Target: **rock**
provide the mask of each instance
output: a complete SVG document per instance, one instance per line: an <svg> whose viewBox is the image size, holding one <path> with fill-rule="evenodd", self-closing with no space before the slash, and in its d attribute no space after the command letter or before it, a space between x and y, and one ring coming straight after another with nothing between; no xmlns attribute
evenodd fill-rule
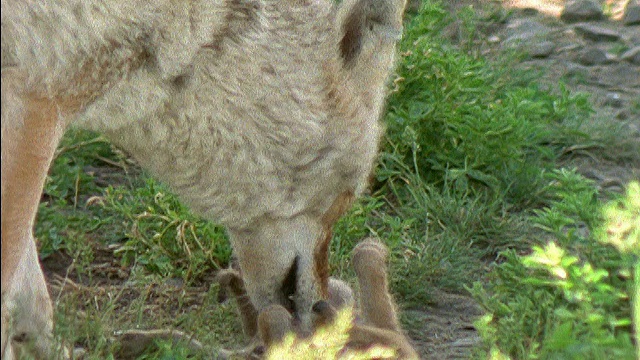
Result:
<svg viewBox="0 0 640 360"><path fill-rule="evenodd" d="M627 26L640 24L640 1L636 0L632 0L627 3L624 11L623 22Z"/></svg>
<svg viewBox="0 0 640 360"><path fill-rule="evenodd" d="M531 17L536 16L539 14L539 10L535 8L530 7L526 7L521 10L522 15L527 17Z"/></svg>
<svg viewBox="0 0 640 360"><path fill-rule="evenodd" d="M533 20L525 19L517 19L507 24L507 32L506 34L507 38L504 42L510 43L533 39L534 38L544 38L552 31L549 27Z"/></svg>
<svg viewBox="0 0 640 360"><path fill-rule="evenodd" d="M621 61L619 62L613 63L608 66L601 67L597 73L598 83L602 86L612 88L632 88L636 87L640 78L640 72L638 71L638 67L626 62ZM596 76L596 71L590 71Z"/></svg>
<svg viewBox="0 0 640 360"><path fill-rule="evenodd" d="M495 35L492 35L487 38L487 41L492 44L499 43L501 41L500 37Z"/></svg>
<svg viewBox="0 0 640 360"><path fill-rule="evenodd" d="M585 78L588 74L588 68L582 65L576 63L570 62L566 65L565 73L567 77L572 78Z"/></svg>
<svg viewBox="0 0 640 360"><path fill-rule="evenodd" d="M640 46L637 46L630 49L623 53L620 57L622 60L627 61L635 65L636 65L640 66Z"/></svg>
<svg viewBox="0 0 640 360"><path fill-rule="evenodd" d="M596 20L600 20L604 17L602 9L598 2L590 0L571 0L566 3L561 15L561 20L572 23L572 22L576 22Z"/></svg>
<svg viewBox="0 0 640 360"><path fill-rule="evenodd" d="M586 39L594 41L615 41L619 40L621 36L618 32L599 26L595 25L582 23L575 26L574 29L581 35Z"/></svg>
<svg viewBox="0 0 640 360"><path fill-rule="evenodd" d="M533 57L544 57L549 56L556 46L546 40L551 30L549 27L533 20L523 19L516 19L507 25L506 34L506 39L502 42L502 46L509 48L514 48L527 53Z"/></svg>
<svg viewBox="0 0 640 360"><path fill-rule="evenodd" d="M624 102L620 95L620 94L614 92L611 92L607 93L603 102L604 106L609 106L615 108L620 108L623 106Z"/></svg>
<svg viewBox="0 0 640 360"><path fill-rule="evenodd" d="M555 44L550 41L544 41L538 42L532 44L528 46L525 50L531 57L538 58L545 58L552 54L555 49Z"/></svg>
<svg viewBox="0 0 640 360"><path fill-rule="evenodd" d="M596 65L600 65L606 63L608 59L606 52L600 49L596 48L590 48L585 49L578 53L576 60L581 64L589 66Z"/></svg>

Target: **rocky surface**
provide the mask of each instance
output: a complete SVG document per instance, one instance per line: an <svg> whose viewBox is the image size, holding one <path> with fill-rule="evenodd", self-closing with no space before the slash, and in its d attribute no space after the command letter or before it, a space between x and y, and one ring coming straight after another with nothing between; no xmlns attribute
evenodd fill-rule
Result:
<svg viewBox="0 0 640 360"><path fill-rule="evenodd" d="M505 0L506 9L484 0L455 0L450 3L451 13L463 6L472 6L485 19L497 19L482 25L479 41L482 53L490 57L505 51L515 51L524 54L516 66L542 70L542 77L537 80L540 86L557 89L560 80L572 94L579 92L589 94L595 113L584 121L586 126L612 125L629 142L640 143L640 0L611 0L607 2L584 1L532 0ZM427 337L411 334L424 359L468 359L469 350L480 341L472 327L467 327L474 320L473 300L461 296L467 306L465 311L444 312L436 305L409 316L419 319L428 316L424 321L430 324L422 328ZM586 177L594 180L605 195L608 191L622 192L629 181L640 180L640 156L636 153L628 154L629 148L621 142L619 149L612 149L610 153L600 153L598 149L581 149L567 158L565 166L576 169ZM453 42L459 41L459 22L444 30Z"/></svg>
<svg viewBox="0 0 640 360"><path fill-rule="evenodd" d="M485 53L490 55L506 49L515 50L528 55L518 66L543 70L544 74L539 80L541 85L553 88L560 80L573 92L581 92L589 94L596 113L586 123L605 122L619 127L621 133L630 136L630 141L640 142L640 18L640 0L621 1L602 3L590 0L567 1L555 16L549 16L542 7L536 9L529 0L526 6L517 6L521 1L507 2L515 5L499 27L487 27ZM576 166L580 172L598 182L603 189L622 190L621 184L640 179L640 166L637 159L626 162L624 153L616 159L605 159L592 156L572 158L570 166ZM486 10L486 2L476 1L474 7ZM610 5L608 16L601 10Z"/></svg>

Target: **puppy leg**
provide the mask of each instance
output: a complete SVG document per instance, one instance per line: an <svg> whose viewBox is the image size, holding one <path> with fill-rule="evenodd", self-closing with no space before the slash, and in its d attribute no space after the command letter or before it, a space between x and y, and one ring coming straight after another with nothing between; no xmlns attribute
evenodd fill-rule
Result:
<svg viewBox="0 0 640 360"><path fill-rule="evenodd" d="M231 293L235 299L241 319L244 333L247 337L252 338L257 334L257 320L258 314L256 309L253 305L246 291L243 279L238 272L232 269L226 269L218 272L216 279L220 284L220 289L219 298L220 302L225 300L227 291L231 291Z"/></svg>
<svg viewBox="0 0 640 360"><path fill-rule="evenodd" d="M419 359L418 355L402 332L397 317L395 305L388 291L388 285L386 259L388 251L382 243L373 239L366 239L355 247L352 257L353 265L357 275L360 286L360 297L361 315L364 321L363 325L355 324L350 333L348 346L355 348L365 348L372 345L382 345L396 350L396 356L401 359Z"/></svg>
<svg viewBox="0 0 640 360"><path fill-rule="evenodd" d="M328 301L334 308L339 310L348 307L353 308L355 304L355 300L353 291L349 285L345 282L339 279L330 276L328 284Z"/></svg>
<svg viewBox="0 0 640 360"><path fill-rule="evenodd" d="M258 320L258 326L260 337L266 348L276 344L281 343L287 334L292 332L293 328L292 324L293 318L287 309L279 305L271 305L259 313Z"/></svg>
<svg viewBox="0 0 640 360"><path fill-rule="evenodd" d="M395 306L388 291L387 268L386 264L387 250L385 246L380 242L369 238L358 244L353 251L352 259L353 265L357 275L360 286L360 306L363 319L365 324L378 328L399 332L400 328L396 314Z"/></svg>

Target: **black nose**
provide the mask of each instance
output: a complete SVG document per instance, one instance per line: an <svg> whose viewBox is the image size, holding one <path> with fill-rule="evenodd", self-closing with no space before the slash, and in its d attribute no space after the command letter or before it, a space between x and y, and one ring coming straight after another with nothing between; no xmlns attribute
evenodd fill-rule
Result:
<svg viewBox="0 0 640 360"><path fill-rule="evenodd" d="M312 311L317 314L320 315L324 314L330 311L331 311L331 306L328 302L324 300L320 300L315 303L312 307Z"/></svg>

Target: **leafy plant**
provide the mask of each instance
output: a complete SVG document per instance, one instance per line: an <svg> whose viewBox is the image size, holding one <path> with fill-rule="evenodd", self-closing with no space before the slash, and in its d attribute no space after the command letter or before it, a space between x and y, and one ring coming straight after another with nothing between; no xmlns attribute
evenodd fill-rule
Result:
<svg viewBox="0 0 640 360"><path fill-rule="evenodd" d="M107 188L104 198L104 208L119 214L124 214L125 218L122 225L129 229L125 236L125 240L114 253L121 256L124 267L135 264L144 266L149 272L164 276L179 277L189 281L197 279L210 270L217 269L228 262L231 249L223 229L193 215L178 201L176 197L163 186L148 178L144 187L131 190L120 188Z"/></svg>
<svg viewBox="0 0 640 360"><path fill-rule="evenodd" d="M505 252L503 264L497 265L488 287L476 283L471 291L489 312L477 325L485 340L487 351L519 359L555 358L570 359L634 359L639 353L632 340L631 301L637 306L640 289L638 278L640 243L640 188L636 182L631 184L626 198L609 204L597 220L580 205L592 202L592 193L586 185L578 191L575 174L558 172L553 178L558 182L555 188L557 199L550 208L538 213L533 219L556 238L543 246L534 246L531 254L519 255L512 251ZM582 221L592 224L593 232L582 234L575 232L575 225ZM634 319L636 330L640 323Z"/></svg>
<svg viewBox="0 0 640 360"><path fill-rule="evenodd" d="M588 136L579 130L580 121L591 112L586 96L572 94L562 86L557 94L529 83L519 83L527 75L511 68L508 73L493 66L484 58L463 52L438 38L438 31L448 23L447 14L438 3L427 2L419 13L410 20L400 47L401 58L388 102L386 121L388 128L385 151L401 157L403 163L412 164L427 183L440 183L445 179L458 182L458 186L481 192L489 191L518 207L530 206L535 197L529 196L540 191L543 185L540 171L552 169L562 147L588 141ZM388 172L378 174L379 180L387 180ZM393 163L385 163L387 167L393 168Z"/></svg>
<svg viewBox="0 0 640 360"><path fill-rule="evenodd" d="M355 360L378 359L391 359L395 358L393 350L379 346L364 350L352 350L342 351L348 341L348 334L353 322L353 312L347 308L338 312L336 319L333 323L316 331L309 339L297 339L294 334L287 335L281 344L271 347L266 354L266 359L316 359L320 360L325 359L351 359Z"/></svg>

